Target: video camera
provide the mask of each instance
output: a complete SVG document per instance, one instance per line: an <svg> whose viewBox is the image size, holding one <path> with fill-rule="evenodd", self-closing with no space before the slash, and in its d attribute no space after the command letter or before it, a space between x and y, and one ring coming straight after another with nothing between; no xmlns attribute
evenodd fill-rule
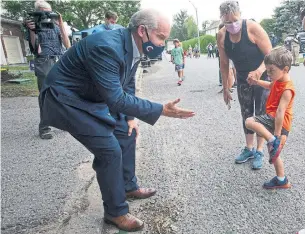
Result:
<svg viewBox="0 0 305 234"><path fill-rule="evenodd" d="M58 20L59 16L57 13L49 11L39 11L35 12L31 12L26 14L25 12L25 19L28 20L33 21L35 24L35 30L36 32L41 31L41 30L46 28L49 29L54 29L54 21L57 20Z"/></svg>

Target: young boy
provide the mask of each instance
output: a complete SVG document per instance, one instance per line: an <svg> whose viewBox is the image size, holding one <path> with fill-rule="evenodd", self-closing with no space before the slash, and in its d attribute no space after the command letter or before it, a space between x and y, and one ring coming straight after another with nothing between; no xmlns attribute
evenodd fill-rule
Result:
<svg viewBox="0 0 305 234"><path fill-rule="evenodd" d="M177 39L175 39L174 42L175 48L171 50L171 62L175 64L175 71L177 71L179 80L178 83L179 87L182 83L183 79L183 71L185 62L184 53L183 55L183 50L180 45L180 41Z"/></svg>
<svg viewBox="0 0 305 234"><path fill-rule="evenodd" d="M270 156L269 163L274 164L276 176L268 182L265 182L263 186L265 189L284 188L290 188L291 186L287 178L284 173L284 165L282 160L279 156L291 128L291 125L293 114L292 110L295 93L295 89L289 75L289 71L291 67L292 59L292 55L285 47L280 47L272 50L270 54L266 55L264 60L269 78L273 81L271 82L260 80L255 81L251 80L249 82L271 90L266 104L266 114L249 118L246 121L246 127L266 139L268 151Z"/></svg>

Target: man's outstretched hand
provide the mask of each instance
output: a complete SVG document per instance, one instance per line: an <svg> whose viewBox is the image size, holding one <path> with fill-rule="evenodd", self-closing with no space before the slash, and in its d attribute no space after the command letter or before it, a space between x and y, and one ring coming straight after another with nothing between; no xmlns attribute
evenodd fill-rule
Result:
<svg viewBox="0 0 305 234"><path fill-rule="evenodd" d="M163 108L162 115L165 116L174 118L178 118L185 119L191 117L192 117L196 114L192 111L183 109L176 106L176 104L180 102L180 99L177 99L175 100L164 105L163 104Z"/></svg>

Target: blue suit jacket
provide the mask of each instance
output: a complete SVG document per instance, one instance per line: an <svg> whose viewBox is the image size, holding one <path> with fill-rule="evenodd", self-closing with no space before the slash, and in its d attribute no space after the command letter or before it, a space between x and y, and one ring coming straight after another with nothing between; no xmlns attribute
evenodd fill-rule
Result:
<svg viewBox="0 0 305 234"><path fill-rule="evenodd" d="M69 49L53 67L49 73L40 96L42 108L42 123L51 126L76 134L95 136L108 136L113 133L116 121L109 112L120 113L128 116L132 116L152 125L157 121L162 112L163 105L155 103L135 97L135 76L136 68L131 70L133 56L133 52L131 34L128 29L117 29L119 30L105 31L93 34L85 38Z"/></svg>

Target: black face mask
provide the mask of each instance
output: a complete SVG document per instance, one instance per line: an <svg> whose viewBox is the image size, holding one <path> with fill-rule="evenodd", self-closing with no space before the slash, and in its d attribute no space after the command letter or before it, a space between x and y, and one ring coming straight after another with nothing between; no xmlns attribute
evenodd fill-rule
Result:
<svg viewBox="0 0 305 234"><path fill-rule="evenodd" d="M144 26L145 28L145 30L148 40L147 42L143 42L143 38L142 41L142 45L143 53L149 57L150 58L155 58L159 56L163 51L165 47L166 46L157 46L155 45L150 41L146 26Z"/></svg>

